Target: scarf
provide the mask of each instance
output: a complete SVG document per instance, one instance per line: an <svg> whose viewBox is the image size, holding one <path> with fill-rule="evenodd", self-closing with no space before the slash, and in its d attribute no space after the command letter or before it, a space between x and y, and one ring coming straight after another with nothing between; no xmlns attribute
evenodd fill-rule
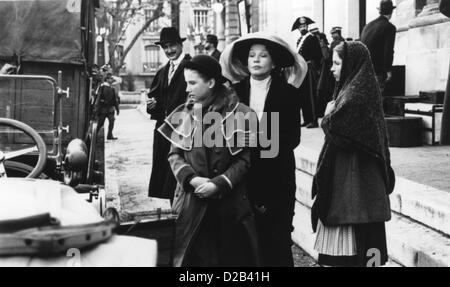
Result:
<svg viewBox="0 0 450 287"><path fill-rule="evenodd" d="M244 147L251 146L252 143L245 137L245 134L256 134L256 131L252 131L252 125L248 124L248 120L242 122L240 117L232 117L237 112L249 112L250 110L239 103L238 98L234 91L224 86L218 93L213 94L207 101L209 104L205 105L201 110L193 108L187 103L179 106L166 118L164 122L158 130L161 134L175 146L185 151L190 151L195 147L203 146L202 142L205 125L203 122L203 116L209 112L216 112L221 114L220 131L226 146L233 156L242 151Z"/></svg>
<svg viewBox="0 0 450 287"><path fill-rule="evenodd" d="M382 105L381 94L375 76L374 70L367 47L360 42L345 42L343 64L340 81L335 89L334 98L336 107L331 113L324 117L321 125L325 134L325 142L319 157L316 174L313 179L312 196L317 198L313 205L312 216L313 229L315 230L318 218L325 223L331 199L333 171L333 161L340 146L347 146L368 154L378 161L382 170L389 195L393 190L395 182L395 176L391 167L386 128Z"/></svg>

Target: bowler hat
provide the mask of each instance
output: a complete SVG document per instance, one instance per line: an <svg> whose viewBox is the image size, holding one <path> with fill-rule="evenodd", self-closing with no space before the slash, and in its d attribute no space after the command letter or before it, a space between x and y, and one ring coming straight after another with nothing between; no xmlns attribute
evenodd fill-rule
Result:
<svg viewBox="0 0 450 287"><path fill-rule="evenodd" d="M389 14L397 7L395 6L394 6L392 1L390 0L381 0L378 8L377 8L380 12L382 14Z"/></svg>
<svg viewBox="0 0 450 287"><path fill-rule="evenodd" d="M172 42L177 43L181 43L185 41L187 39L185 38L181 38L179 32L176 28L172 27L164 27L161 31L160 36L160 40L159 42L155 42L156 45L160 45L163 46L164 44Z"/></svg>
<svg viewBox="0 0 450 287"><path fill-rule="evenodd" d="M206 42L211 43L216 46L218 45L218 39L216 35L214 35L210 34L206 36Z"/></svg>
<svg viewBox="0 0 450 287"><path fill-rule="evenodd" d="M298 18L297 18L293 24L292 28L292 32L293 31L299 28L301 24L302 25L304 24L309 25L315 23L313 20L308 17L303 16Z"/></svg>
<svg viewBox="0 0 450 287"><path fill-rule="evenodd" d="M220 64L212 57L208 55L196 55L191 60L186 63L185 68L194 70L199 72L207 77L213 78L220 84L224 83L228 81L222 74L222 69Z"/></svg>

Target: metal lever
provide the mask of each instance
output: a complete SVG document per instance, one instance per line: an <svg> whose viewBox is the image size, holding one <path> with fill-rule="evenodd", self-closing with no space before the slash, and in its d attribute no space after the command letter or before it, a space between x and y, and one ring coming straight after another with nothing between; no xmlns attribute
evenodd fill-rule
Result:
<svg viewBox="0 0 450 287"><path fill-rule="evenodd" d="M67 126L63 126L62 125L61 130L67 132L65 133L69 133L70 128L69 125L65 125Z"/></svg>
<svg viewBox="0 0 450 287"><path fill-rule="evenodd" d="M70 88L69 86L66 90L62 90L61 88L58 88L58 93L61 97L63 94L66 94L66 98L69 98Z"/></svg>
<svg viewBox="0 0 450 287"><path fill-rule="evenodd" d="M62 86L62 71L58 71L58 95L61 96L64 94L66 94L66 98L69 98L70 88L69 86L66 90L62 90L60 87Z"/></svg>

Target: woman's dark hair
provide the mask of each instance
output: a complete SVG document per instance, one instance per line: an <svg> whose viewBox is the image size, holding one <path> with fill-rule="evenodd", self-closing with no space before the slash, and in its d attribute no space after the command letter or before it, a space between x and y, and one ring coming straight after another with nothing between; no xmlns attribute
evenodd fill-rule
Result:
<svg viewBox="0 0 450 287"><path fill-rule="evenodd" d="M213 89L212 95L213 99L212 97L209 102L211 103L215 101L215 99L219 96L227 95L229 91L225 84L220 83L218 80L215 80L215 85ZM185 69L194 71L198 73L198 74L205 82L210 80L214 78L212 77L207 75L198 70L194 69L186 68Z"/></svg>
<svg viewBox="0 0 450 287"><path fill-rule="evenodd" d="M264 46L268 52L270 56L275 67L274 68L272 71L271 75L280 75L282 70L282 68L279 68L279 64L277 63L276 54L273 47L272 47L268 41L260 40L261 41L256 40L255 42L250 45L247 56L248 54L249 55L251 47L254 45L259 44ZM247 57L247 61L244 66L248 66L248 57Z"/></svg>
<svg viewBox="0 0 450 287"><path fill-rule="evenodd" d="M342 60L342 64L340 77L339 81L335 86L335 87L333 95L333 99L337 99L336 98L343 86L348 75L347 76L346 66L347 48L347 44L344 40L334 48L334 50L341 59Z"/></svg>

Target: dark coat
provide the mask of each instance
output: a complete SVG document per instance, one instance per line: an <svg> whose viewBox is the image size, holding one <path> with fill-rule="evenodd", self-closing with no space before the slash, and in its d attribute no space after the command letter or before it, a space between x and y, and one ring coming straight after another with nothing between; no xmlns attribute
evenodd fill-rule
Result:
<svg viewBox="0 0 450 287"><path fill-rule="evenodd" d="M330 45L331 55L332 58L332 55L334 48L342 42L346 40L342 37L339 37L341 38L337 40L333 40Z"/></svg>
<svg viewBox="0 0 450 287"><path fill-rule="evenodd" d="M321 68L322 58L322 49L319 41L316 36L308 34L302 37L307 37L304 41L298 52L308 63L308 72L305 79L297 92L301 94L301 105L304 121L306 123L316 122L318 115L317 111L320 110L318 106L317 91L318 86L319 72Z"/></svg>
<svg viewBox="0 0 450 287"><path fill-rule="evenodd" d="M322 57L322 52L320 43L316 36L312 35L306 35L303 37L307 37L304 41L302 45L299 49L298 53L303 56L303 57L307 62L309 61L313 61L313 63L316 68L316 70L320 70L320 68Z"/></svg>
<svg viewBox="0 0 450 287"><path fill-rule="evenodd" d="M359 42L347 42L347 54L343 61L343 67L335 96L335 109L324 117L321 124L325 134L325 142L319 157L316 174L313 179L312 197L316 199L313 205L311 215L313 230L315 230L319 219L325 226L343 224L367 223L385 221L390 220L390 211L388 195L393 191L395 183L395 175L391 167L390 156L386 127L381 101L381 95L367 48Z"/></svg>
<svg viewBox="0 0 450 287"><path fill-rule="evenodd" d="M186 88L186 83L184 77L184 67L191 57L187 54L178 67L174 74L169 86L168 83L168 73L171 65L168 63L158 71L152 83L150 91L148 95L149 98L154 97L157 102L156 106L153 111L148 111L151 115L152 119L157 120L154 132L153 153L152 169L149 187L149 196L154 197L159 197L173 199L173 194L175 189L176 183L175 179L170 169L167 159L167 155L171 145L157 132L157 128L162 124L164 119L168 115L177 107L185 102L187 97Z"/></svg>
<svg viewBox="0 0 450 287"><path fill-rule="evenodd" d="M391 70L393 61L396 32L396 28L385 16L381 16L366 25L363 30L361 36L361 40L368 48L370 52L376 75L386 75L387 72Z"/></svg>
<svg viewBox="0 0 450 287"><path fill-rule="evenodd" d="M174 251L174 266L184 266L189 265L188 258L196 258L195 264L210 264L211 259L218 266L257 266L259 262L257 241L254 218L247 194L246 176L250 165L250 151L247 147L240 150L232 150L225 146L208 148L204 146L198 147L188 144L191 148L182 148L176 141L172 146L168 157L171 168L177 180L173 209L178 215L176 223L176 235ZM196 176L207 177L219 187L219 194L216 198L206 199L200 199L193 193L194 189L189 183L191 179ZM229 113L241 112L245 114L252 111L246 106L239 103L235 94L234 99L218 105L213 110L221 114L224 119ZM172 138L173 127L165 123L159 130L169 138ZM205 246L211 244L211 240L204 240L204 237L215 237L217 242L217 247ZM212 249L216 249L215 260L208 257ZM215 232L215 234L205 234L204 227L209 224L208 232ZM186 112L186 108L182 105L178 110ZM192 254L195 245L196 254ZM200 241L203 246L197 246ZM201 128L205 129L204 123ZM203 260L197 258L208 258ZM221 99L215 102L220 103Z"/></svg>
<svg viewBox="0 0 450 287"><path fill-rule="evenodd" d="M117 96L115 90L110 85L106 84L102 84L99 89L98 95L97 95L94 108L94 113L97 114L107 114L113 112L115 111L113 110L119 111L119 104Z"/></svg>
<svg viewBox="0 0 450 287"><path fill-rule="evenodd" d="M301 129L300 124L300 106L298 92L294 87L288 84L281 77L273 76L271 84L264 107L264 113L279 112L279 138L279 153L275 158L261 158L260 154L262 147L252 150L251 170L249 176L249 192L250 198L257 211L257 218L258 234L262 251L262 261L264 266L292 266L291 240L292 220L294 212L296 183L295 178L295 164L294 149L299 145ZM247 78L234 86L237 93L243 103L250 104L250 80ZM260 132L269 133L268 128L260 127ZM268 124L271 118L269 113Z"/></svg>
<svg viewBox="0 0 450 287"><path fill-rule="evenodd" d="M221 53L220 51L216 49L211 55L212 57L218 61L220 60Z"/></svg>

